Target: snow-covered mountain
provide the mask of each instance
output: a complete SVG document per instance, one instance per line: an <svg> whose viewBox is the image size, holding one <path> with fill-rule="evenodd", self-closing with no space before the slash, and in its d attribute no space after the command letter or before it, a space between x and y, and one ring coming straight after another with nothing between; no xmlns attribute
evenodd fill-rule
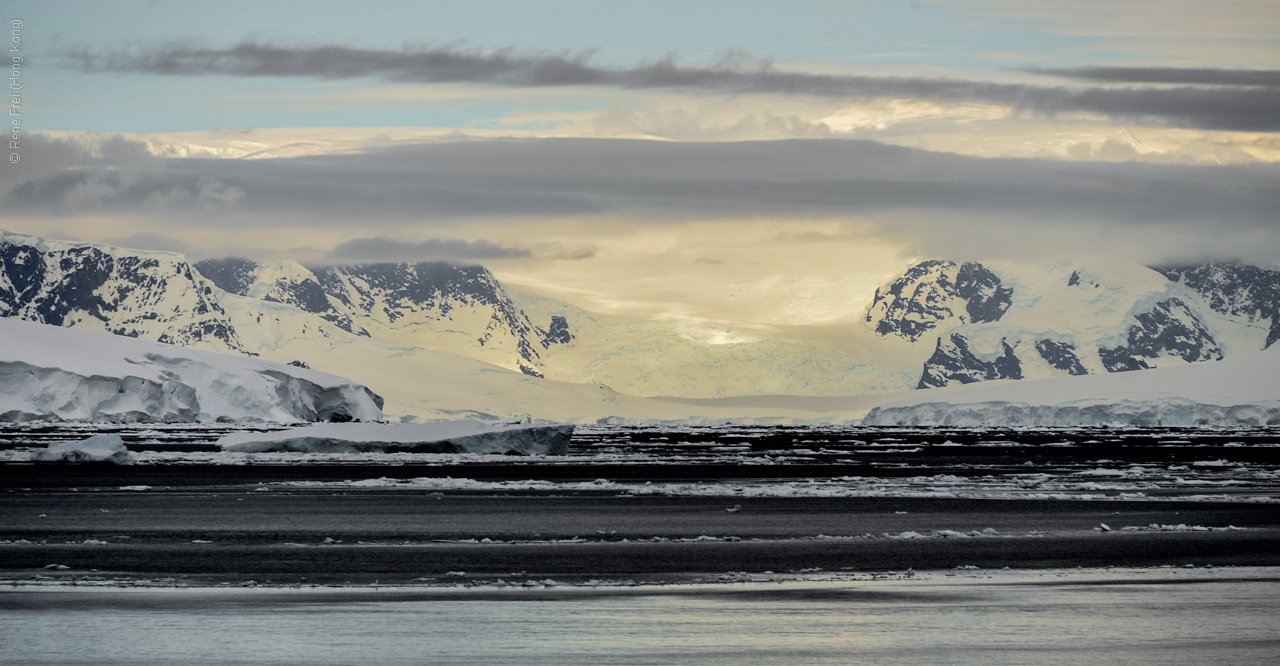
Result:
<svg viewBox="0 0 1280 666"><path fill-rule="evenodd" d="M429 262L307 268L293 262L207 261L191 265L181 255L57 241L4 232L0 237L0 316L171 342L314 368L362 382L387 397L390 416L425 418L535 416L567 421L630 415L660 418L739 416L737 403L704 400L740 396L861 396L999 380L1099 374L1217 360L1263 349L1279 340L1280 271L1228 264L1154 269L1134 264L1045 266L929 260L912 266L877 291L862 321L824 324L818 332L801 327L716 325L688 320L622 320L530 293L508 292L487 269ZM655 404L633 396L665 396L704 401ZM791 414L787 409L752 413L752 419Z"/></svg>
<svg viewBox="0 0 1280 666"><path fill-rule="evenodd" d="M1029 379L1140 370L1175 364L1222 360L1226 355L1260 351L1280 338L1275 309L1280 301L1280 272L1229 264L1211 264L1197 267L1153 269L1139 265L1087 266L1034 266L963 264L934 260L918 264L877 293L866 322L875 335L932 347L932 354L924 358L917 389L1000 379Z"/></svg>
<svg viewBox="0 0 1280 666"><path fill-rule="evenodd" d="M1231 264L1208 264L1191 267L1158 267L1154 269L1176 282L1195 292L1203 304L1220 314L1233 317L1256 324L1269 321L1269 331L1263 346L1268 348L1280 339L1280 271L1267 270L1252 266Z"/></svg>
<svg viewBox="0 0 1280 666"><path fill-rule="evenodd" d="M234 259L201 261L194 268L227 293L282 304L316 315L339 329L391 345L422 346L452 351L535 376L542 376L540 352L553 345L566 343L573 337L562 318L550 317L544 326L537 326L518 308L489 271L481 266L456 266L442 262L337 266L312 270L290 261L265 263Z"/></svg>
<svg viewBox="0 0 1280 666"><path fill-rule="evenodd" d="M54 325L86 329L226 352L245 351L225 311L221 307L210 283L201 277L180 254L138 251L97 244L54 241L0 230L0 316Z"/></svg>

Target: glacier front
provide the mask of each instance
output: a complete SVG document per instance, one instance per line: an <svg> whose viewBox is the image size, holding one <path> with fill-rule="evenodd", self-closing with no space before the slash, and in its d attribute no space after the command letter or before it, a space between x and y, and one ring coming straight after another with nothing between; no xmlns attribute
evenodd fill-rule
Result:
<svg viewBox="0 0 1280 666"><path fill-rule="evenodd" d="M366 387L337 376L276 363L103 333L0 318L0 421L63 420L103 422L294 422L336 420L378 421L382 418L382 399Z"/></svg>

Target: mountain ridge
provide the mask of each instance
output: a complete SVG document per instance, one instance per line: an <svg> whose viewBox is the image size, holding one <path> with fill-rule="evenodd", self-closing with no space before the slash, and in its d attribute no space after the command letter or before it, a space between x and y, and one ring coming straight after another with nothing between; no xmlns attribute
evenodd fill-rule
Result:
<svg viewBox="0 0 1280 666"><path fill-rule="evenodd" d="M1131 265L1031 265L934 260L919 261L877 290L860 323L850 326L839 344L771 337L766 333L680 321L623 322L548 298L508 291L487 268L435 262L308 267L290 261L208 260L189 264L181 254L138 251L0 232L0 315L248 355L335 372L355 372L371 387L386 382L412 388L398 377L370 375L372 366L399 373L386 359L433 350L455 354L528 376L587 386L612 386L618 394L695 400L767 395L840 396L879 394L996 380L1098 374L1217 360L1270 347L1279 339L1280 271L1229 263L1165 269Z"/></svg>

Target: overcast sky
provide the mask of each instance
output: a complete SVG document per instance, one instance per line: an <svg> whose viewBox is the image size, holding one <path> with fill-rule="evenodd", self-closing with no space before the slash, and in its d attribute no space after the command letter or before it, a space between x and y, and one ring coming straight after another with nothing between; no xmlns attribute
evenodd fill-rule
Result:
<svg viewBox="0 0 1280 666"><path fill-rule="evenodd" d="M0 168L3 229L210 256L295 259L309 264L417 259L483 262L511 284L605 312L774 323L797 302L816 303L793 323L824 323L848 315L907 261L925 257L989 260L1186 262L1228 258L1275 265L1280 253L1280 17L1272 2L817 1L813 2L367 2L18 2L4 8L18 48L20 146Z"/></svg>

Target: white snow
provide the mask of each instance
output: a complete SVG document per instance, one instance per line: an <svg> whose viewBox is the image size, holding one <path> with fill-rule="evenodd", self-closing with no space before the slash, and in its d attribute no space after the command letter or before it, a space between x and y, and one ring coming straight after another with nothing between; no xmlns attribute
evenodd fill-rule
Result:
<svg viewBox="0 0 1280 666"><path fill-rule="evenodd" d="M104 434L90 437L81 441L56 442L49 444L45 450L32 452L31 460L38 462L68 462L72 463L95 462L104 462L125 465L130 465L134 463L133 457L124 445L120 435Z"/></svg>
<svg viewBox="0 0 1280 666"><path fill-rule="evenodd" d="M366 387L340 377L271 362L228 355L109 334L33 323L0 317L0 421L63 420L122 422L311 421L342 414L361 420L381 420L381 399Z"/></svg>
<svg viewBox="0 0 1280 666"><path fill-rule="evenodd" d="M315 453L389 452L412 450L422 450L447 453L549 455L565 455L574 426L566 424L535 424L514 422L465 420L419 424L355 423L330 423L274 432L242 432L225 435L217 443L222 450L252 453L285 451Z"/></svg>
<svg viewBox="0 0 1280 666"><path fill-rule="evenodd" d="M1150 370L971 386L943 393L927 391L874 408L863 421L864 425L1155 425L1255 425L1280 423L1280 345L1269 350L1230 357L1221 361L1158 368Z"/></svg>

